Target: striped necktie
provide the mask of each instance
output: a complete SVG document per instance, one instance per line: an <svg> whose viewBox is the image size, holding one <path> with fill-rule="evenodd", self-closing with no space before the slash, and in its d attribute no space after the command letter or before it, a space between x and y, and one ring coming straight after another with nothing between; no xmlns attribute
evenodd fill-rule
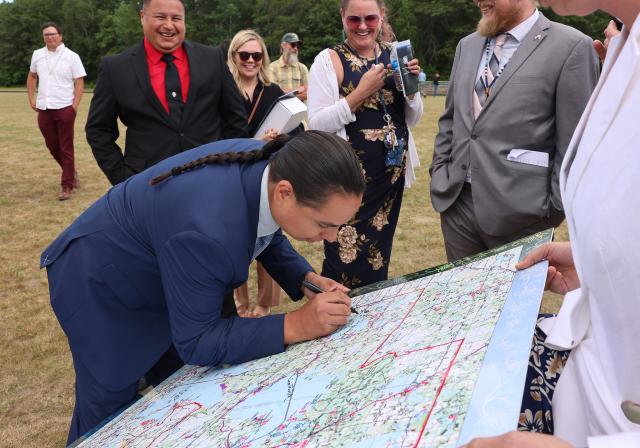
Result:
<svg viewBox="0 0 640 448"><path fill-rule="evenodd" d="M474 88L474 115L476 119L481 111L490 94L491 88L501 73L500 66L500 61L502 57L502 53L503 47L509 35L508 33L504 33L497 36L495 42L494 49L488 64L484 69L477 81Z"/></svg>
<svg viewBox="0 0 640 448"><path fill-rule="evenodd" d="M273 238L275 234L275 232L264 236L258 237L255 244L253 253L252 260L254 259L269 245Z"/></svg>

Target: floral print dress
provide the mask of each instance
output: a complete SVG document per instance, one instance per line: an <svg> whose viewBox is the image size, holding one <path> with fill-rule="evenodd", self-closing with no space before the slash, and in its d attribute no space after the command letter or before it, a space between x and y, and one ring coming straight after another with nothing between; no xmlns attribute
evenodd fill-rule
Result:
<svg viewBox="0 0 640 448"><path fill-rule="evenodd" d="M389 128L383 117L385 112L380 102L381 96L392 119L391 124L398 138L408 139L408 130L404 115L405 99L402 93L397 90L392 76L388 75L382 89L365 101L355 113L357 119L345 127L347 136L359 159L366 179L366 187L362 205L354 218L339 229L336 243L325 242L322 274L349 287L357 287L387 279L393 239L399 215L403 195L406 158L406 148L400 166L385 166L386 150L383 139ZM339 56L343 66L344 78L340 88L340 93L344 98L355 89L361 78L376 60L361 58L345 43L333 48ZM378 54L377 63L390 64L390 45L382 43Z"/></svg>

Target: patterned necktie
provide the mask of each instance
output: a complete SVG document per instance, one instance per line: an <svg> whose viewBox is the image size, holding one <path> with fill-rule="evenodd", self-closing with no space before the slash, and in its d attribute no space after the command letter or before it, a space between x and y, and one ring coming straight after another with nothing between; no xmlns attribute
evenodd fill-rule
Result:
<svg viewBox="0 0 640 448"><path fill-rule="evenodd" d="M257 238L256 241L253 253L252 260L254 259L269 245L273 238L275 234L275 232L270 234L263 236Z"/></svg>
<svg viewBox="0 0 640 448"><path fill-rule="evenodd" d="M503 47L509 35L508 33L497 35L493 53L489 61L488 67L486 66L477 81L474 88L474 110L475 118L478 117L482 109L490 94L491 88L501 73L499 69L502 56Z"/></svg>
<svg viewBox="0 0 640 448"><path fill-rule="evenodd" d="M182 99L181 84L178 72L173 60L174 60L174 56L169 54L162 54L162 60L166 62L165 77L165 85L166 97L169 108L169 112L172 119L178 124L180 123L184 104Z"/></svg>

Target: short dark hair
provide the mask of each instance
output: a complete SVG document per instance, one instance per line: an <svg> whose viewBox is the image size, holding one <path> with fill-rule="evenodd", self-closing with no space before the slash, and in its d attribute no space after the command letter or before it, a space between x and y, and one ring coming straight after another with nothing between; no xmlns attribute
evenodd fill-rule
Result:
<svg viewBox="0 0 640 448"><path fill-rule="evenodd" d="M44 31L44 29L51 27L55 28L58 34L62 35L63 33L62 28L57 24L54 22L50 21L42 24L41 29L41 31Z"/></svg>
<svg viewBox="0 0 640 448"><path fill-rule="evenodd" d="M153 0L143 0L141 9L143 9ZM179 0L183 5L184 7L184 2L183 0Z"/></svg>
<svg viewBox="0 0 640 448"><path fill-rule="evenodd" d="M334 194L339 193L347 195L362 195L365 189L365 181L362 167L350 143L332 133L317 131L307 131L298 134L286 142L282 149L274 154L269 162L270 170L269 176L271 181L276 182L286 180L292 184L297 201L305 206L316 207L321 206Z"/></svg>

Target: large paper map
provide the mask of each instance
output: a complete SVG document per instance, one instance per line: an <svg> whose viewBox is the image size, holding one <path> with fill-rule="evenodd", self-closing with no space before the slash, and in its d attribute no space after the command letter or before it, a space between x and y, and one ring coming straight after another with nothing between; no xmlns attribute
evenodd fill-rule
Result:
<svg viewBox="0 0 640 448"><path fill-rule="evenodd" d="M504 401L491 408L491 401L501 394L496 384L509 384L512 377L520 378L509 391L521 394L524 368L546 271L545 267L516 273L515 266L524 251L549 239L549 232L530 239L526 244L513 245L458 266L448 265L389 282L395 284L354 297L353 304L360 314L353 315L347 325L329 337L289 347L284 353L237 366L218 368L186 366L84 442L81 446L228 447L268 446L273 447L450 447L457 446L467 412L474 412L474 421L465 423L467 436L482 434L487 421L503 419ZM501 353L519 338L517 376L506 367L515 360L488 369L488 378L474 390L492 334L507 298L513 304L503 313L501 335L494 335L496 353ZM517 413L506 417L512 424L498 430L516 429ZM519 405L520 396L508 398ZM479 412L469 405L475 400Z"/></svg>

